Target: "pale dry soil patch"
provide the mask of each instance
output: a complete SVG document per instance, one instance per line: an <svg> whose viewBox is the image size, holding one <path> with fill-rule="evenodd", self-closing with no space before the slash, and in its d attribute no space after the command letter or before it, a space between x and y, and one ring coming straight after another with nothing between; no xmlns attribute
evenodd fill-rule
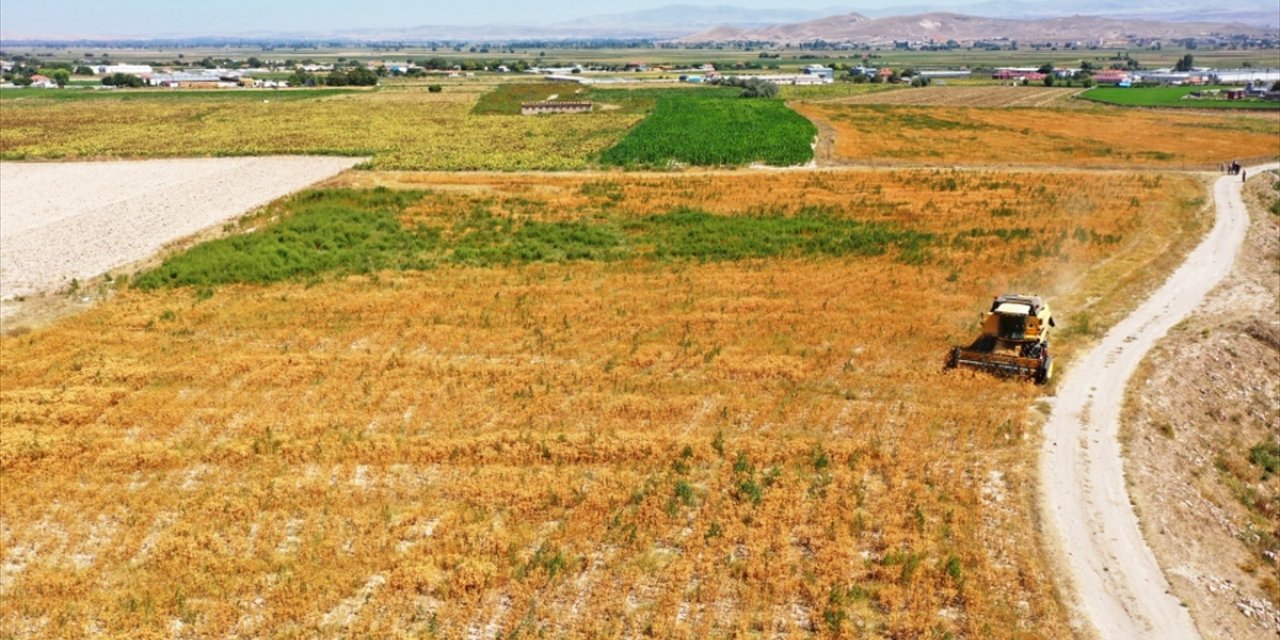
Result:
<svg viewBox="0 0 1280 640"><path fill-rule="evenodd" d="M0 163L0 298L6 301L62 289L155 254L169 243L226 222L278 198L335 175L360 162L362 158L305 156L56 163ZM0 317L11 317L17 308L6 303Z"/></svg>
<svg viewBox="0 0 1280 640"><path fill-rule="evenodd" d="M1262 469L1249 461L1251 447L1280 437L1280 217L1263 210L1275 193L1276 173L1253 178L1245 192L1253 223L1234 269L1192 316L1178 326L1147 356L1130 389L1123 434L1129 488L1146 537L1178 598L1188 607L1203 637L1211 639L1275 638L1280 632L1280 588L1277 584L1276 536L1280 534L1280 474L1262 480Z"/></svg>

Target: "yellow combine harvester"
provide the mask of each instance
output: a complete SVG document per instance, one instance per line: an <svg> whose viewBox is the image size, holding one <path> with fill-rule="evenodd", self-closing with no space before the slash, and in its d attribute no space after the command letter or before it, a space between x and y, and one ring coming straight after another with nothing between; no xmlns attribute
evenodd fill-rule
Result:
<svg viewBox="0 0 1280 640"><path fill-rule="evenodd" d="M946 363L949 368L963 366L982 369L1006 375L1027 376L1042 384L1049 382L1053 373L1053 358L1049 355L1048 336L1050 328L1055 326L1049 306L1038 296L1007 294L995 298L989 311L983 315L981 322L982 335L967 348L954 347Z"/></svg>

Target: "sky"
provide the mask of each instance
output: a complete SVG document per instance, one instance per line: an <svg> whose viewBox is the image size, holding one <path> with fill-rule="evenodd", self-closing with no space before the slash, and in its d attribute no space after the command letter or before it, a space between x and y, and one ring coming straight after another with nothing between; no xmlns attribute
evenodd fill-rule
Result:
<svg viewBox="0 0 1280 640"><path fill-rule="evenodd" d="M731 5L752 8L793 8L816 9L839 6L891 6L895 4L920 4L919 0L880 0L874 3L833 0L615 0L592 4L579 0L480 0L443 2L438 0L164 0L0 0L0 33L25 36L116 35L159 37L174 35L227 35L251 32L311 32L353 28L430 25L541 24L603 13L619 13L676 4L705 5ZM947 6L966 4L966 0L929 0L929 4Z"/></svg>

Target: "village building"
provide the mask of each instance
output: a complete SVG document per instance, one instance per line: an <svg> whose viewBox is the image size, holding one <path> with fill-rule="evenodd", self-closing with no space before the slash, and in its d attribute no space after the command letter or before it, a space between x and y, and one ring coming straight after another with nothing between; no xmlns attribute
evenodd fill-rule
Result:
<svg viewBox="0 0 1280 640"><path fill-rule="evenodd" d="M40 74L31 75L31 83L30 87L35 88L58 88L57 82L46 76Z"/></svg>
<svg viewBox="0 0 1280 640"><path fill-rule="evenodd" d="M1038 68L999 68L994 71L992 75L992 79L1019 82L1042 82L1048 74L1040 72Z"/></svg>

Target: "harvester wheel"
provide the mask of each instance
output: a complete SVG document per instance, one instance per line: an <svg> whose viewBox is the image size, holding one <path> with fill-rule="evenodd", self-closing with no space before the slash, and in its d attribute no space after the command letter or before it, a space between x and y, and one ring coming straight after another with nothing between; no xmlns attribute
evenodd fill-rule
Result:
<svg viewBox="0 0 1280 640"><path fill-rule="evenodd" d="M1037 384L1047 384L1052 378L1054 360L1052 356L1047 356L1042 362L1040 368L1037 370L1035 380Z"/></svg>

